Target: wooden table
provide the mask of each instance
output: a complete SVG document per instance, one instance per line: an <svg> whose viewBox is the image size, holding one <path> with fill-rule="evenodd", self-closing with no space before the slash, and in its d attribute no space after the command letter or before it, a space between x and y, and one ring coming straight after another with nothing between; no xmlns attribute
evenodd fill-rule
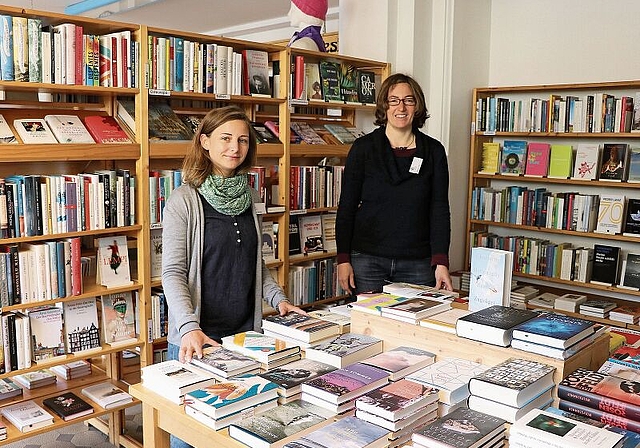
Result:
<svg viewBox="0 0 640 448"><path fill-rule="evenodd" d="M173 434L194 447L239 448L246 448L246 445L236 441L228 436L227 430L216 431L192 418L185 413L184 408L150 390L140 383L129 386L129 393L142 402L143 432L144 447L165 448L170 448L169 435Z"/></svg>

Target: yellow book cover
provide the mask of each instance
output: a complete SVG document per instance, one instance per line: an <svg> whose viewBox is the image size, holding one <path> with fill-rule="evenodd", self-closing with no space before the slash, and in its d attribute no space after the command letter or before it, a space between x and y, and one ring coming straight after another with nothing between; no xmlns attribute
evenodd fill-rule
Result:
<svg viewBox="0 0 640 448"><path fill-rule="evenodd" d="M573 172L573 147L570 145L553 144L551 147L551 151L548 176L550 178L570 178Z"/></svg>

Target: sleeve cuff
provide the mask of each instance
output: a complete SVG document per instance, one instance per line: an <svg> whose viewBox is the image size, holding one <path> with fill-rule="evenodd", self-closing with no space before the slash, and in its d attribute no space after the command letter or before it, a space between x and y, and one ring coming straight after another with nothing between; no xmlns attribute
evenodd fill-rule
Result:
<svg viewBox="0 0 640 448"><path fill-rule="evenodd" d="M338 253L336 257L337 263L337 264L350 263L350 254L348 253Z"/></svg>
<svg viewBox="0 0 640 448"><path fill-rule="evenodd" d="M435 268L438 265L442 265L448 268L449 268L449 260L447 255L445 254L432 254L431 261L431 266Z"/></svg>

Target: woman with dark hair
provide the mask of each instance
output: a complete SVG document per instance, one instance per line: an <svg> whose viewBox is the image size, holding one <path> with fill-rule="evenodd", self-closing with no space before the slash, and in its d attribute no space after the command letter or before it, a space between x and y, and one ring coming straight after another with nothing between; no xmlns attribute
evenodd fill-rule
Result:
<svg viewBox="0 0 640 448"><path fill-rule="evenodd" d="M443 144L419 130L429 116L422 87L412 78L404 74L394 74L385 79L378 94L374 122L378 128L355 141L347 158L336 222L336 234L338 257L338 277L341 287L353 294L369 291L381 291L385 282L407 282L452 290L448 254L450 239L449 177L447 158Z"/></svg>

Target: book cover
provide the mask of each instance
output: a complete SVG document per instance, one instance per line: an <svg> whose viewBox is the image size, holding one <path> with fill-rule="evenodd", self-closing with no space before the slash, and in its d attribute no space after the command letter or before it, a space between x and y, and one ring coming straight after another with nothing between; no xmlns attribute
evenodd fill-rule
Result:
<svg viewBox="0 0 640 448"><path fill-rule="evenodd" d="M273 222L269 221L262 221L262 233L261 237L262 245L262 256L266 262L275 261L277 257L275 251L276 250L275 243L275 236L273 228Z"/></svg>
<svg viewBox="0 0 640 448"><path fill-rule="evenodd" d="M29 311L29 321L32 337L33 360L37 362L52 358L59 356L65 355L65 350L63 324L63 316L62 309L57 307L50 307L43 309L34 309Z"/></svg>
<svg viewBox="0 0 640 448"><path fill-rule="evenodd" d="M355 136L345 128L345 126L338 124L333 123L331 124L325 124L324 127L336 138L343 144L352 144L355 140Z"/></svg>
<svg viewBox="0 0 640 448"><path fill-rule="evenodd" d="M441 417L434 422L421 429L415 431L411 439L415 442L425 446L431 446L434 442L444 446L457 447L461 448L475 446L479 441L488 440L505 430L505 420L466 408L459 408L445 416Z"/></svg>
<svg viewBox="0 0 640 448"><path fill-rule="evenodd" d="M527 150L527 155L525 169L525 175L532 176L543 177L547 175L549 167L550 150L550 146L548 143L534 142L529 142Z"/></svg>
<svg viewBox="0 0 640 448"><path fill-rule="evenodd" d="M437 389L406 379L399 380L367 393L356 400L356 408L392 421L396 421L425 406L438 400L438 393Z"/></svg>
<svg viewBox="0 0 640 448"><path fill-rule="evenodd" d="M10 378L4 378L0 380L0 399L4 400L4 399L24 394L21 386L17 384Z"/></svg>
<svg viewBox="0 0 640 448"><path fill-rule="evenodd" d="M544 313L516 326L513 331L513 338L541 344L559 348L567 348L595 331L594 322L579 318L553 313Z"/></svg>
<svg viewBox="0 0 640 448"><path fill-rule="evenodd" d="M53 424L53 416L33 401L33 400L22 402L0 408L0 413L19 430L24 433L32 431Z"/></svg>
<svg viewBox="0 0 640 448"><path fill-rule="evenodd" d="M381 308L409 300L409 298L387 293L362 293L358 295L358 301L351 303L352 309L372 314L381 315Z"/></svg>
<svg viewBox="0 0 640 448"><path fill-rule="evenodd" d="M262 320L263 329L294 338L299 339L303 342L312 342L339 334L339 328L336 324L296 313L290 313L284 316L274 315L267 316Z"/></svg>
<svg viewBox="0 0 640 448"><path fill-rule="evenodd" d="M216 383L215 377L209 372L187 363L182 363L177 360L169 360L158 363L147 365L141 369L143 385L164 396L168 399L178 404L182 404L182 398L185 393Z"/></svg>
<svg viewBox="0 0 640 448"><path fill-rule="evenodd" d="M634 289L640 289L640 254L628 253L624 262L621 281L621 286Z"/></svg>
<svg viewBox="0 0 640 448"><path fill-rule="evenodd" d="M358 86L358 70L351 64L343 62L340 65L340 71L339 75L341 100L347 103L359 103Z"/></svg>
<svg viewBox="0 0 640 448"><path fill-rule="evenodd" d="M194 135L191 131L183 122L173 110L170 105L164 102L154 101L150 101L148 107L148 117L149 139L152 141L175 140L191 140Z"/></svg>
<svg viewBox="0 0 640 448"><path fill-rule="evenodd" d="M324 251L323 240L322 218L321 215L305 215L299 217L299 225L300 245L304 254Z"/></svg>
<svg viewBox="0 0 640 448"><path fill-rule="evenodd" d="M252 122L251 125L256 134L259 143L281 143L277 136L274 135L268 127L261 123L256 122Z"/></svg>
<svg viewBox="0 0 640 448"><path fill-rule="evenodd" d="M101 348L97 306L95 297L77 300L63 303L64 324L67 353L73 353Z"/></svg>
<svg viewBox="0 0 640 448"><path fill-rule="evenodd" d="M202 358L192 358L191 363L200 368L209 371L222 378L227 378L236 375L259 370L260 365L258 361L245 355L220 346L204 348Z"/></svg>
<svg viewBox="0 0 640 448"><path fill-rule="evenodd" d="M304 122L292 122L290 126L293 131L302 138L303 141L308 144L324 145L326 143L308 123Z"/></svg>
<svg viewBox="0 0 640 448"><path fill-rule="evenodd" d="M84 117L84 122L87 129L95 141L95 142L103 144L124 143L122 144L132 143L132 141L124 130L120 126L114 118L110 116L93 115Z"/></svg>
<svg viewBox="0 0 640 448"><path fill-rule="evenodd" d="M357 90L358 92L358 102L365 104L375 104L376 100L376 90L375 73L371 71L365 70L358 70L357 76L358 76Z"/></svg>
<svg viewBox="0 0 640 448"><path fill-rule="evenodd" d="M310 100L323 100L321 78L320 80L319 64L311 62L305 62L304 68L305 72L305 84L307 91L307 98Z"/></svg>
<svg viewBox="0 0 640 448"><path fill-rule="evenodd" d="M481 165L479 173L482 174L495 174L499 172L501 163L500 156L500 144L497 142L483 142L482 147L482 154Z"/></svg>
<svg viewBox="0 0 640 448"><path fill-rule="evenodd" d="M587 180L594 180L598 178L599 164L599 156L600 149L598 144L594 143L579 143L577 146L576 151L573 176L574 179Z"/></svg>
<svg viewBox="0 0 640 448"><path fill-rule="evenodd" d="M527 142L520 140L504 140L501 161L500 174L507 175L519 175L524 174L527 158Z"/></svg>
<svg viewBox="0 0 640 448"><path fill-rule="evenodd" d="M499 305L508 306L509 303L513 261L513 252L483 247L473 247L471 257L471 268L469 292L469 310L474 311L493 305Z"/></svg>
<svg viewBox="0 0 640 448"><path fill-rule="evenodd" d="M17 144L18 141L12 130L9 125L5 119L3 115L0 115L0 145L5 144Z"/></svg>
<svg viewBox="0 0 640 448"><path fill-rule="evenodd" d="M595 421L600 422L609 426L617 427L634 432L640 432L640 423L635 421L618 415L612 412L608 412L604 410L592 408L578 403L565 400L559 400L558 406L561 410L569 412L575 415L579 415ZM612 408L610 411L614 411Z"/></svg>
<svg viewBox="0 0 640 448"><path fill-rule="evenodd" d="M553 144L551 146L548 177L553 178L570 178L573 173L573 148L571 145Z"/></svg>
<svg viewBox="0 0 640 448"><path fill-rule="evenodd" d="M609 361L640 371L640 349L635 347L627 346L621 346L612 353L609 358ZM617 376L624 377L624 375L613 375ZM634 379L632 378L624 378L627 379Z"/></svg>
<svg viewBox="0 0 640 448"><path fill-rule="evenodd" d="M123 235L113 235L115 236L102 237L97 239L98 244L97 255L97 283L104 286L109 287L128 285L132 283L130 273L129 255L127 241L127 237Z"/></svg>
<svg viewBox="0 0 640 448"><path fill-rule="evenodd" d="M81 390L81 393L105 409L110 409L116 407L118 407L133 401L133 397L129 394L118 387L109 382L105 382L96 384L85 387Z"/></svg>
<svg viewBox="0 0 640 448"><path fill-rule="evenodd" d="M590 311L595 313L604 314L615 308L617 306L616 302L608 300L594 299L589 299L580 305L580 312Z"/></svg>
<svg viewBox="0 0 640 448"><path fill-rule="evenodd" d="M601 194L598 210L597 221L595 232L598 233L617 234L622 232L623 220L625 216L625 195Z"/></svg>
<svg viewBox="0 0 640 448"><path fill-rule="evenodd" d="M425 350L407 346L400 346L390 350L386 351L372 357L362 360L361 362L378 368L388 372L392 381L399 379L426 366L431 364L435 361L436 355Z"/></svg>
<svg viewBox="0 0 640 448"><path fill-rule="evenodd" d="M302 383L330 372L336 370L335 366L305 358L274 368L258 375L277 384L280 390L280 394L284 396L290 396L299 392Z"/></svg>
<svg viewBox="0 0 640 448"><path fill-rule="evenodd" d="M297 255L302 253L299 225L299 217L296 215L291 215L289 221L289 231L288 235L289 239L289 255Z"/></svg>
<svg viewBox="0 0 640 448"><path fill-rule="evenodd" d="M68 421L86 415L93 413L94 411L90 404L72 392L68 391L52 397L46 398L42 401L44 405L65 421Z"/></svg>
<svg viewBox="0 0 640 448"><path fill-rule="evenodd" d="M629 164L627 176L627 182L636 183L640 183L640 147L629 147Z"/></svg>
<svg viewBox="0 0 640 448"><path fill-rule="evenodd" d="M233 351L236 351L260 362L266 364L270 361L294 354L300 351L299 347L287 347L286 342L254 331L246 331L222 338L223 347Z"/></svg>
<svg viewBox="0 0 640 448"><path fill-rule="evenodd" d="M350 316L341 314L332 311L322 310L314 310L307 313L311 316L318 319L337 324L340 328L341 335L342 334L349 332L350 326Z"/></svg>
<svg viewBox="0 0 640 448"><path fill-rule="evenodd" d="M153 279L157 279L161 278L162 272L162 229L161 228L157 229L150 229L150 255L151 277Z"/></svg>
<svg viewBox="0 0 640 448"><path fill-rule="evenodd" d="M51 114L45 116L44 119L59 143L63 143L67 144L72 143L95 144L95 141L79 117L75 115L69 115Z"/></svg>
<svg viewBox="0 0 640 448"><path fill-rule="evenodd" d="M269 82L269 62L268 53L262 50L246 49L242 51L242 59L244 67L243 73L244 89L245 94L260 96L271 96L271 88Z"/></svg>
<svg viewBox="0 0 640 448"><path fill-rule="evenodd" d="M337 447L350 448L363 448L371 446L378 446L380 440L386 441L389 433L387 430L375 425L352 416L348 416L312 432L299 439L284 445L285 448Z"/></svg>
<svg viewBox="0 0 640 448"><path fill-rule="evenodd" d="M625 180L626 170L628 166L628 144L624 143L604 143L602 151L602 162L600 167L599 180L618 181Z"/></svg>
<svg viewBox="0 0 640 448"><path fill-rule="evenodd" d="M39 369L41 370L31 371L16 375L13 378L14 380L29 389L34 389L46 385L53 384L57 382L57 378L55 374L51 371L47 369Z"/></svg>
<svg viewBox="0 0 640 448"><path fill-rule="evenodd" d="M453 334L456 334L456 329L457 321L462 317L472 312L467 309L456 308L452 308L448 310L420 320L420 325L424 327Z"/></svg>
<svg viewBox="0 0 640 448"><path fill-rule="evenodd" d="M358 396L362 395L387 383L388 379L388 374L383 370L361 363L355 363L307 381L302 384L302 391L319 398L334 404L342 404Z"/></svg>
<svg viewBox="0 0 640 448"><path fill-rule="evenodd" d="M2 43L2 48L0 52L0 69L2 80L11 81L15 80L14 63L13 27L13 16L6 14L2 14L0 17L0 40Z"/></svg>
<svg viewBox="0 0 640 448"><path fill-rule="evenodd" d="M590 281L599 284L612 285L617 284L621 247L599 244L594 244L594 257Z"/></svg>
<svg viewBox="0 0 640 448"><path fill-rule="evenodd" d="M524 309L519 309L497 305L492 306L476 311L459 318L456 324L456 332L458 336L502 346L508 346L511 342L514 327L538 316L536 312Z"/></svg>
<svg viewBox="0 0 640 448"><path fill-rule="evenodd" d="M620 305L611 310L608 317L612 320L616 320L622 322L631 323L636 324L640 316L640 306L632 305ZM634 256L634 258L639 256L635 254L629 254ZM640 259L635 262L640 264ZM633 288L638 290L638 285Z"/></svg>
<svg viewBox="0 0 640 448"><path fill-rule="evenodd" d="M127 292L117 293L101 296L102 324L104 335L104 343L111 344L127 343L136 339L135 326L135 319L132 292L128 291Z"/></svg>
<svg viewBox="0 0 640 448"><path fill-rule="evenodd" d="M319 63L319 69L322 86L322 95L325 101L329 101L340 102L341 100L339 75L340 69L339 64L325 60L321 60Z"/></svg>
<svg viewBox="0 0 640 448"><path fill-rule="evenodd" d="M361 352L365 352L374 351L376 355L382 351L382 340L375 337L353 333L345 333L327 342L312 346L306 349L305 356L309 359L313 359L332 364L324 355L328 355L333 359L352 359L355 355L361 360L373 355L371 354L357 356ZM342 365L346 365L346 362L341 362Z"/></svg>
<svg viewBox="0 0 640 448"><path fill-rule="evenodd" d="M24 144L56 144L59 142L49 128L46 122L42 119L34 118L28 119L15 119L13 123L14 127L20 138Z"/></svg>
<svg viewBox="0 0 640 448"><path fill-rule="evenodd" d="M386 317L395 318L403 318L409 321L415 321L451 308L451 301L446 299L450 297L444 293L431 293L432 297L423 297L409 298L408 300L385 307L381 308L381 315Z"/></svg>
<svg viewBox="0 0 640 448"><path fill-rule="evenodd" d="M322 229L323 247L325 251L331 252L336 251L337 247L335 232L336 214L332 213L328 213L321 215L322 225Z"/></svg>
<svg viewBox="0 0 640 448"><path fill-rule="evenodd" d="M629 198L627 202L626 210L625 214L623 231L623 235L628 236L640 236L640 199Z"/></svg>

